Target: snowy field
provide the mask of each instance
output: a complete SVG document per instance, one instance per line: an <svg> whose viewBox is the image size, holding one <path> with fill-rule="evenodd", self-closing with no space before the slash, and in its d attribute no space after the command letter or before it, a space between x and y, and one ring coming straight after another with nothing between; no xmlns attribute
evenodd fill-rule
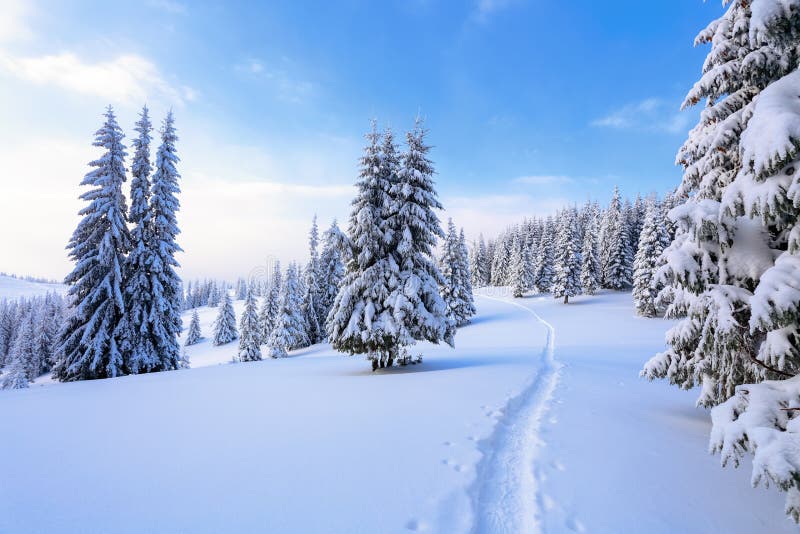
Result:
<svg viewBox="0 0 800 534"><path fill-rule="evenodd" d="M457 349L419 345L424 364L374 373L362 358L343 358L324 345L296 352L291 358L227 365L237 346L212 347L208 339L188 351L195 369L0 392L0 532L524 532L773 533L797 531L782 515L783 497L773 490L749 489L749 469L720 469L717 458L704 453L710 425L706 413L693 407L696 393L638 379L642 362L662 347L667 321L635 318L628 294L603 294L564 306L548 298L507 299L496 291L477 299L478 316L457 334ZM209 336L216 309L199 309L204 335Z"/></svg>
<svg viewBox="0 0 800 534"><path fill-rule="evenodd" d="M42 296L49 292L66 293L66 285L55 283L33 282L0 274L0 300L5 298L12 299L22 297Z"/></svg>

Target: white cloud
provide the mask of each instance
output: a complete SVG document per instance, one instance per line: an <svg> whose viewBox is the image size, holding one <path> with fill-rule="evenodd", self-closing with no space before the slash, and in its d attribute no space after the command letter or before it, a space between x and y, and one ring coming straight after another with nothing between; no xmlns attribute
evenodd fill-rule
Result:
<svg viewBox="0 0 800 534"><path fill-rule="evenodd" d="M58 54L35 57L14 57L8 54L0 55L0 70L20 79L41 85L51 85L84 94L98 96L115 103L140 103L152 98L159 98L173 104L182 105L185 101L195 99L195 93L191 88L172 85L164 79L156 65L147 59L135 54L122 55L109 61L91 63L83 60L73 53L63 52Z"/></svg>
<svg viewBox="0 0 800 534"><path fill-rule="evenodd" d="M3 235L3 248L14 253L4 257L3 270L55 278L61 278L70 267L64 247L78 220L77 213L81 206L77 184L88 169L85 164L97 154L88 143L81 143L68 139L42 136L26 142L0 145L0 160L4 163L5 172L0 180L3 192L0 196L0 228L4 228Z"/></svg>
<svg viewBox="0 0 800 534"><path fill-rule="evenodd" d="M527 185L535 185L539 186L548 185L563 185L573 183L574 179L568 176L558 175L530 175L516 178L512 181L515 183Z"/></svg>
<svg viewBox="0 0 800 534"><path fill-rule="evenodd" d="M463 226L469 239L473 239L480 233L487 237L497 235L509 225L518 223L526 217L551 215L570 204L570 200L564 197L535 197L524 194L508 194L509 195L464 196L444 197L442 201L445 207L445 217L452 217L457 226Z"/></svg>
<svg viewBox="0 0 800 534"><path fill-rule="evenodd" d="M306 259L307 234L312 214L317 213L323 230L332 218L345 216L354 191L353 185L314 185L264 181L242 181L210 177L202 174L187 172L182 179L181 209L179 220L182 230L180 242L186 253L180 260L188 277L215 275L230 277L244 275L264 264L269 258L276 257L284 261Z"/></svg>
<svg viewBox="0 0 800 534"><path fill-rule="evenodd" d="M298 79L289 73L286 68L269 65L257 58L249 58L233 66L235 70L263 81L271 88L277 98L284 101L294 103L300 103L305 101L313 94L315 87L313 83ZM289 59L284 57L280 60L284 65L292 63Z"/></svg>
<svg viewBox="0 0 800 534"><path fill-rule="evenodd" d="M33 35L27 23L26 19L30 16L33 9L30 2L25 0L4 0L2 8L0 11L0 43L5 42L24 40L30 39Z"/></svg>
<svg viewBox="0 0 800 534"><path fill-rule="evenodd" d="M626 105L604 117L592 121L590 126L618 129L626 129L665 132L675 134L684 132L687 128L691 118L688 114L680 112L677 108L670 103L658 98L649 98L644 100Z"/></svg>

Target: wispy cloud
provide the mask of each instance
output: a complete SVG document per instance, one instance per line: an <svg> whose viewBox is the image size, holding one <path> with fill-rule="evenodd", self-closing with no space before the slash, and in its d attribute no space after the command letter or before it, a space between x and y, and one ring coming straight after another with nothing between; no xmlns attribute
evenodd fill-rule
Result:
<svg viewBox="0 0 800 534"><path fill-rule="evenodd" d="M29 38L33 35L27 23L27 19L31 13L32 9L31 3L25 0L4 0L2 8L0 11L0 43L30 39Z"/></svg>
<svg viewBox="0 0 800 534"><path fill-rule="evenodd" d="M151 7L173 14L185 14L188 10L187 6L183 3L173 0L148 0L147 4Z"/></svg>
<svg viewBox="0 0 800 534"><path fill-rule="evenodd" d="M476 13L480 16L485 17L510 6L519 0L478 0L475 7Z"/></svg>
<svg viewBox="0 0 800 534"><path fill-rule="evenodd" d="M659 98L649 98L644 100L628 104L616 110L605 116L591 122L591 126L618 129L653 131L675 134L684 132L692 119L688 114L680 112L677 107L671 103Z"/></svg>
<svg viewBox="0 0 800 534"><path fill-rule="evenodd" d="M259 58L249 58L233 66L235 70L261 80L269 85L278 99L293 103L300 103L305 101L313 94L315 87L313 83L297 79L289 73L286 68L269 65ZM292 63L287 58L282 58L281 63L285 64Z"/></svg>
<svg viewBox="0 0 800 534"><path fill-rule="evenodd" d="M569 198L556 196L550 197L533 196L526 194L499 194L495 195L463 196L443 197L443 203L446 210L445 217L452 217L457 226L463 226L467 235L471 239L482 233L486 236L494 236L511 224L516 223L526 217L552 215L570 203Z"/></svg>
<svg viewBox="0 0 800 534"><path fill-rule="evenodd" d="M70 52L34 57L16 57L0 52L0 70L20 79L40 85L50 85L84 94L98 96L115 103L139 103L151 98L160 98L171 104L181 105L195 98L195 93L190 87L173 85L164 78L155 64L143 57L135 54L122 55L108 61L88 62Z"/></svg>
<svg viewBox="0 0 800 534"><path fill-rule="evenodd" d="M575 181L572 177L561 175L529 175L516 178L513 181L514 183L528 185L535 185L539 186L544 185L563 185L572 183Z"/></svg>

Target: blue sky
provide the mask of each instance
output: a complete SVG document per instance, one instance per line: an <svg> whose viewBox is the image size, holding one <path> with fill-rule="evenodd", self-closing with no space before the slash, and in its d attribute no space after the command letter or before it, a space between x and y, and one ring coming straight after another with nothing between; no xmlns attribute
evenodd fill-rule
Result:
<svg viewBox="0 0 800 534"><path fill-rule="evenodd" d="M698 77L706 50L691 47L695 34L721 13L721 3L696 0L598 2L586 0L567 2L538 0L277 2L187 2L172 0L108 3L73 1L43 2L11 0L0 16L0 130L0 156L14 171L0 176L4 189L20 193L0 203L0 224L24 219L27 230L11 236L14 258L0 269L61 277L68 267L62 250L76 219L78 184L93 153L89 144L105 104L113 104L128 132L142 103L148 102L157 118L174 107L181 135L184 268L187 276L242 274L269 256L303 259L307 222L316 211L325 225L331 217L345 218L363 135L372 117L402 133L419 112L427 119L442 199L448 212L473 235L482 230L489 235L524 214L550 212L564 203L595 198L605 203L615 183L628 195L673 188L681 177L673 158L698 112L679 112L681 99ZM34 197L47 209L48 217L36 217L19 207L34 188L48 193Z"/></svg>

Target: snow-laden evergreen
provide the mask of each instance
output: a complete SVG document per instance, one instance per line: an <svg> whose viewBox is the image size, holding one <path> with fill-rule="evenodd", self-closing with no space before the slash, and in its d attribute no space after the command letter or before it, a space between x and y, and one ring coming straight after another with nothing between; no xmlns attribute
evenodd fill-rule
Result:
<svg viewBox="0 0 800 534"><path fill-rule="evenodd" d="M219 305L224 291L224 287L219 284L215 281L211 280L207 288L206 293L206 305L209 307L216 307Z"/></svg>
<svg viewBox="0 0 800 534"><path fill-rule="evenodd" d="M244 362L261 360L262 356L260 346L261 343L259 322L255 297L252 290L248 289L245 295L245 303L240 320L240 332L238 354L238 360Z"/></svg>
<svg viewBox="0 0 800 534"><path fill-rule="evenodd" d="M625 290L630 288L632 284L632 263L633 253L630 247L631 241L626 218L622 208L621 198L618 188L615 187L612 200L604 215L601 233L601 279L603 287L616 290Z"/></svg>
<svg viewBox="0 0 800 534"><path fill-rule="evenodd" d="M648 199L644 224L640 234L639 244L634 263L634 279L633 292L634 304L638 315L646 317L655 317L657 313L657 285L655 276L662 253L669 244L669 238L666 226L663 219L663 211L656 199Z"/></svg>
<svg viewBox="0 0 800 534"><path fill-rule="evenodd" d="M444 282L433 258L433 250L438 238L445 238L439 220L434 210L442 208L435 191L433 178L434 170L433 164L428 155L431 147L425 143L426 130L418 117L413 130L406 134L406 149L402 155L396 182L391 185L387 236L390 240L394 261L399 269L399 285L393 295L393 317L400 346L407 346L422 340L438 343L444 341L452 346L456 326L448 316L446 305L438 289Z"/></svg>
<svg viewBox="0 0 800 534"><path fill-rule="evenodd" d="M593 295L597 290L600 284L600 267L598 245L599 228L598 219L598 208L596 204L592 203L587 205L584 215L584 235L581 250L581 264L580 283L583 293L589 295Z"/></svg>
<svg viewBox="0 0 800 534"><path fill-rule="evenodd" d="M324 336L328 328L326 326L327 318L332 308L341 283L345 275L344 253L349 247L349 241L345 234L340 230L335 219L329 229L323 233L323 244L319 262L320 287L319 306Z"/></svg>
<svg viewBox="0 0 800 534"><path fill-rule="evenodd" d="M459 286L462 288L463 294L461 313L462 320L460 324L466 324L477 312L475 308L472 281L472 273L470 272L469 257L469 253L463 226L459 231L458 245L460 253L459 257L460 263L460 267L459 271L460 277L460 282Z"/></svg>
<svg viewBox="0 0 800 534"><path fill-rule="evenodd" d="M447 307L449 317L458 326L468 323L470 318L475 312L468 262L466 255L466 246L464 242L463 230L458 233L452 219L449 219L447 232L444 243L443 252L439 264L444 283L441 287L441 293Z"/></svg>
<svg viewBox="0 0 800 534"><path fill-rule="evenodd" d="M152 361L144 362L139 371L156 371L179 369L181 357L178 336L182 330L181 307L181 281L175 270L179 265L174 256L182 250L175 240L179 232L176 215L179 209L179 202L177 196L180 191L178 182L180 178L176 166L179 161L175 145L178 139L174 125L174 118L171 110L165 118L160 132L161 142L156 155L155 171L152 178L150 205L152 225L152 254L149 266L152 279L152 309L149 319L149 327L156 352Z"/></svg>
<svg viewBox="0 0 800 534"><path fill-rule="evenodd" d="M470 269L472 277L472 285L476 287L482 287L490 284L490 262L486 245L483 234L480 234L477 242L473 244L470 256Z"/></svg>
<svg viewBox="0 0 800 534"><path fill-rule="evenodd" d="M556 232L555 223L551 216L546 218L537 248L537 253L534 264L534 290L539 293L548 293L551 289L553 280L554 252Z"/></svg>
<svg viewBox="0 0 800 534"><path fill-rule="evenodd" d="M399 285L398 266L389 252L389 240L387 222L389 201L390 178L381 168L385 167L381 139L373 120L371 131L366 136L367 144L360 162L359 178L356 183L357 195L353 202L348 225L348 232L352 249L347 265L347 273L342 281L326 323L329 339L335 349L352 354L366 354L374 362L383 361L399 342L397 330L394 324L392 303L389 299Z"/></svg>
<svg viewBox="0 0 800 534"><path fill-rule="evenodd" d="M147 107L144 106L134 129L139 135L132 142L134 152L131 168L131 203L128 221L132 226L131 233L132 247L125 263L125 285L123 293L125 311L118 326L118 334L120 338L120 347L127 372L136 373L146 370L159 359L152 335L150 320L153 304L153 292L150 265L153 259L152 213L150 207L151 186L150 179L152 168L150 160L151 124Z"/></svg>
<svg viewBox="0 0 800 534"><path fill-rule="evenodd" d="M580 294L581 290L580 282L581 268L581 261L577 211L573 208L569 208L560 213L557 238L555 245L554 272L552 291L554 298L563 298L563 302L567 305L570 297Z"/></svg>
<svg viewBox="0 0 800 534"><path fill-rule="evenodd" d="M349 221L351 252L346 274L327 321L328 333L335 348L353 354L367 354L374 367L392 366L404 347L420 340L451 343L455 326L447 315L447 308L439 292L443 279L432 257L432 251L438 237L444 236L434 209L442 209L433 186L433 166L427 155L430 149L425 143L425 131L419 120L413 131L406 135L407 149L399 158L391 130L387 130L381 138L373 124L361 163L360 175L356 185L358 190Z"/></svg>
<svg viewBox="0 0 800 534"><path fill-rule="evenodd" d="M185 342L185 346L190 346L198 343L202 338L202 334L198 314L196 309L194 309L192 315Z"/></svg>
<svg viewBox="0 0 800 534"><path fill-rule="evenodd" d="M278 315L280 307L280 299L281 289L283 284L282 279L281 265L279 261L276 261L273 267L273 272L270 279L270 283L268 291L265 297L259 315L260 333L260 338L263 343L267 341L275 325Z"/></svg>
<svg viewBox="0 0 800 534"><path fill-rule="evenodd" d="M668 349L647 362L642 374L650 378L665 378L684 389L702 385L698 405L711 406L723 403L713 410L712 450L721 451L723 460L737 462L745 453L754 453L753 483L770 482L787 491L787 514L800 520L800 467L794 410L800 391L796 377L800 369L800 284L800 227L797 222L800 205L800 149L800 55L800 3L796 0L730 0L725 13L700 33L696 42L712 44L701 77L685 98L685 108L706 101L700 120L676 157L685 170L677 196L686 200L668 214L677 226L675 241L668 247L660 274L673 298L667 315L686 315L667 335Z"/></svg>
<svg viewBox="0 0 800 534"><path fill-rule="evenodd" d="M299 278L300 274L297 265L293 263L288 266L281 290L279 307L274 326L267 341L270 351L270 356L274 358L287 356L288 351L303 347L309 344L306 328L305 318L303 314L303 293Z"/></svg>
<svg viewBox="0 0 800 534"><path fill-rule="evenodd" d="M512 243L511 265L512 279L512 293L515 298L522 297L529 288L529 272L530 259L528 256L527 249L522 238L518 232L514 232L514 237Z"/></svg>
<svg viewBox="0 0 800 534"><path fill-rule="evenodd" d="M22 352L15 351L10 354L10 359L4 373L0 377L0 389L21 389L28 388L30 380L26 363Z"/></svg>
<svg viewBox="0 0 800 534"><path fill-rule="evenodd" d="M236 319L232 304L232 300L227 290L223 294L217 317L214 323L213 334L213 344L217 346L232 342L238 337L238 333L236 325Z"/></svg>
<svg viewBox="0 0 800 534"><path fill-rule="evenodd" d="M79 213L81 219L68 244L69 256L77 265L64 281L70 286L68 293L73 304L73 309L60 335L61 340L59 361L53 375L63 381L69 381L119 376L125 373L125 366L120 348L117 327L125 311L123 297L125 256L130 249L131 242L126 220L127 214L126 200L121 186L126 179L124 161L126 155L122 132L117 122L111 106L106 111L104 125L96 133L94 145L106 150L100 158L90 163L94 169L86 175L81 184L91 188L79 197L88 203Z"/></svg>
<svg viewBox="0 0 800 534"><path fill-rule="evenodd" d="M320 280L320 260L318 251L319 239L316 214L314 215L311 228L309 232L309 261L306 265L304 275L304 281L303 312L306 324L306 333L309 343L313 344L321 342L325 337L323 329L325 319L321 304L322 292Z"/></svg>

